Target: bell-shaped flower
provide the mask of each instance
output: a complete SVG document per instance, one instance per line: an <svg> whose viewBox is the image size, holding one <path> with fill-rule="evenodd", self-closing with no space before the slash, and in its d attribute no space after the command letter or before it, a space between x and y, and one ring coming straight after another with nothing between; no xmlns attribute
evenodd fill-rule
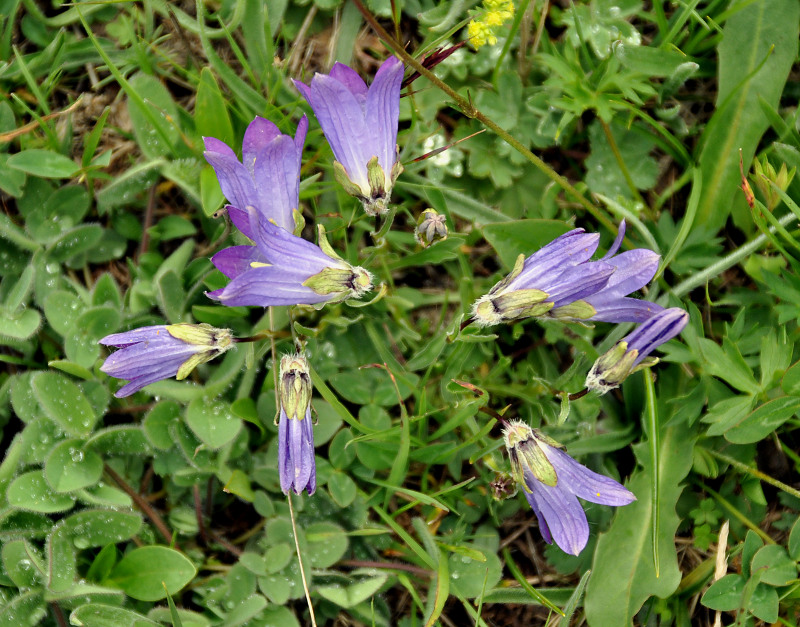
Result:
<svg viewBox="0 0 800 627"><path fill-rule="evenodd" d="M250 209L250 230L257 246L236 246L221 250L212 259L213 264L231 280L228 286L206 294L226 306L270 306L303 304L318 305L343 301L352 298L359 298L372 289L372 276L366 269L351 265L339 257L328 243L322 226L318 224L319 246L293 235L268 221L259 219L255 210Z"/></svg>
<svg viewBox="0 0 800 627"><path fill-rule="evenodd" d="M598 245L599 235L586 233L581 229L574 229L554 240L526 259L520 254L511 273L473 304L472 311L473 320L481 327L532 317L542 317L552 310L566 306L595 294L605 287L615 270L615 266L603 261L589 262Z"/></svg>
<svg viewBox="0 0 800 627"><path fill-rule="evenodd" d="M316 73L309 86L295 79L294 84L311 106L333 151L335 176L346 192L361 201L367 215L385 214L395 181L403 169L398 159L397 140L400 92L404 71L402 61L390 56L380 67L372 84L369 88L352 68L337 62L328 75Z"/></svg>
<svg viewBox="0 0 800 627"><path fill-rule="evenodd" d="M658 358L647 356L656 348L679 334L688 323L689 317L687 312L679 308L663 309L640 325L608 351L596 360L587 376L585 387L603 394L617 387L632 373L658 363Z"/></svg>
<svg viewBox="0 0 800 627"><path fill-rule="evenodd" d="M313 428L311 413L311 400L312 388L310 380L308 362L302 354L283 355L280 366L279 381L280 414L279 421L278 461L281 489L287 495L291 489L298 495L305 489L309 495L314 494L316 487L316 472L314 451Z"/></svg>
<svg viewBox="0 0 800 627"><path fill-rule="evenodd" d="M298 210L299 184L302 151L308 128L308 119L304 115L299 124L294 138L281 133L275 124L258 116L246 129L243 141L241 163L228 145L212 136L204 138L206 150L203 155L214 169L224 194L230 203L227 208L232 221L242 233L253 239L249 224L248 207L255 207L263 220L270 220L285 230L292 232L295 228L294 210Z"/></svg>
<svg viewBox="0 0 800 627"><path fill-rule="evenodd" d="M589 535L589 528L586 516L578 498L595 503L614 506L626 505L637 499L633 494L613 479L593 472L570 457L557 442L520 421L511 421L504 427L504 440L511 462L512 474L521 487L538 520L541 533L547 543L555 542L566 553L578 555L586 545Z"/></svg>
<svg viewBox="0 0 800 627"><path fill-rule="evenodd" d="M178 324L141 327L127 332L108 335L99 341L100 344L120 348L107 358L101 367L102 371L116 378L130 380L114 394L119 398L129 396L149 384L174 376L179 380L185 379L194 368L222 354L234 346L236 340L228 329L219 329L206 324L195 324L182 323Z"/></svg>
<svg viewBox="0 0 800 627"><path fill-rule="evenodd" d="M549 316L564 320L587 320L618 323L625 322L643 322L664 309L652 302L627 297L627 295L641 289L651 281L658 269L660 257L657 253L646 249L635 249L616 254L624 238L626 227L624 219L620 225L617 236L611 248L600 260L614 267L614 271L605 286L595 293L567 305L555 308L549 312Z"/></svg>

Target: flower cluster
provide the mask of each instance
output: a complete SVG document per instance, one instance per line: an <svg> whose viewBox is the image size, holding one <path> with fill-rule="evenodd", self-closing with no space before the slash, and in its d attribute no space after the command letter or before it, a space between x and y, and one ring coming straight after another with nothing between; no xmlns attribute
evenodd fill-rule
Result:
<svg viewBox="0 0 800 627"><path fill-rule="evenodd" d="M370 272L343 259L328 242L324 228L317 224L317 244L300 237L305 221L298 206L302 154L309 124L303 115L293 136L282 133L271 121L258 117L245 130L240 160L233 148L214 138L205 138L205 157L214 170L227 201L227 216L250 243L225 248L212 256L212 263L230 282L206 295L226 306L323 306L360 298L374 288ZM649 354L662 343L676 336L686 326L689 314L678 308L664 309L655 303L629 297L652 281L659 266L659 255L645 248L618 252L626 234L623 220L611 249L594 261L600 235L573 228L527 258L520 254L512 271L473 304L471 321L482 327L534 317L554 321L640 323L637 328L596 361L587 376L587 387L602 394L620 385L629 374L658 361ZM316 116L334 155L333 172L345 191L360 201L367 215L386 213L394 184L402 171L397 146L400 93L405 67L392 56L382 64L369 88L352 68L336 63L329 74L316 74L308 85L294 81ZM557 442L520 421L504 422L504 438L512 473L494 486L496 493L508 495L517 483L534 511L545 539L576 555L585 547L589 533L586 516L577 498L618 507L632 502L636 497L613 479L594 473L568 456ZM184 323L146 327L107 336L100 343L119 348L107 358L101 369L115 377L129 380L115 395L125 397L156 381L172 376L184 380L195 367L225 353L237 343L261 338L234 338L232 331L203 324ZM279 404L278 468L282 492L315 493L316 485L310 366L302 351L281 358L277 392ZM484 0L484 16L469 26L476 47L493 39L494 30L513 16L514 6L510 1ZM414 234L419 246L427 247L448 237L447 218L428 208L419 217Z"/></svg>
<svg viewBox="0 0 800 627"><path fill-rule="evenodd" d="M480 16L472 19L467 28L470 44L476 49L488 44L492 46L497 43L497 34L500 26L513 18L515 11L513 0L483 0L483 11Z"/></svg>

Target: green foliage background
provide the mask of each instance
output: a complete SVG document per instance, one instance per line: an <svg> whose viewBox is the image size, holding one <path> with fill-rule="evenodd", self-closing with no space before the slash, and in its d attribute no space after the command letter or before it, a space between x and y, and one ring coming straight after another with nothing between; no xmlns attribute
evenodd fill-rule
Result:
<svg viewBox="0 0 800 627"><path fill-rule="evenodd" d="M388 293L367 307L277 308L271 312L217 306L203 294L226 284L208 258L242 238L217 211L225 200L203 154L202 136L214 136L239 149L246 124L261 114L292 135L301 114L311 112L290 83L343 61L369 79L389 52L369 24L375 18L414 58L464 39L468 20L483 10L475 1L377 0L367 3L368 21L353 1L83 2L0 0L0 421L5 452L0 471L0 625L276 625L310 625L288 505L278 483L273 354L269 342L244 345L199 368L187 382L161 381L124 400L111 395L121 385L98 370L106 354L96 341L108 334L150 324L205 322L247 336L269 331L279 354L304 341L313 370L318 486L315 496L294 498L299 544L318 625L712 625L717 610L739 625L799 623L799 611L800 311L800 178L776 187L752 173L753 208L739 188L755 157L791 169L800 166L798 41L800 8L796 0L657 2L594 0L571 3L522 0L494 46L459 49L434 71L463 103L422 77L403 93L399 144L405 169L394 191L395 223L385 235L334 182L331 151L313 117L303 159L301 206L308 225L323 224L342 257L371 269ZM574 226L601 233L604 252L623 217L629 223L626 247L649 247L663 256L658 277L642 297L689 311L692 320L680 338L662 346L662 363L603 398L589 395L569 403L595 358L628 332L626 326L522 323L486 330L458 329L471 304L525 255ZM625 482L639 500L619 510L587 503L592 538L578 558L543 543L523 495L495 501L489 484L507 468L495 412L541 427L585 465ZM451 237L422 251L413 240L416 217L428 206L446 215ZM417 157L455 142L449 149L424 160Z"/></svg>

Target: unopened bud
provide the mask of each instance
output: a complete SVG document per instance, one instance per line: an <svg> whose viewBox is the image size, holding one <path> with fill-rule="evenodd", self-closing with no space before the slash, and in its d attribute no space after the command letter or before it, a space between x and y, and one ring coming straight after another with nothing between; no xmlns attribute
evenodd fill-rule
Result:
<svg viewBox="0 0 800 627"><path fill-rule="evenodd" d="M415 231L415 240L424 248L429 246L437 241L441 241L447 239L448 235L448 230L446 222L446 216L440 214L433 209L429 208L424 210L418 219Z"/></svg>

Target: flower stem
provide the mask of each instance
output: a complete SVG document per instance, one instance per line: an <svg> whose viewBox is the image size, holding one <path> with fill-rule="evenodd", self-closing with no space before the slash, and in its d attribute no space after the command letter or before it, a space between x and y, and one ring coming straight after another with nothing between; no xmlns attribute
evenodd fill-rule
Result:
<svg viewBox="0 0 800 627"><path fill-rule="evenodd" d="M307 603L309 609L311 622L312 627L316 627L315 615L313 605L311 601L310 594L302 559L300 548L294 511L292 501L292 494L290 490L287 494L287 500L289 505L291 522L292 523L293 533L301 576L303 586Z"/></svg>
<svg viewBox="0 0 800 627"><path fill-rule="evenodd" d="M562 176L510 134L476 108L469 99L463 97L408 53L401 44L397 41L382 27L361 0L353 0L365 20L379 36L386 46L392 50L405 64L413 69L450 97L455 105L466 117L478 120L521 154L527 160L558 185L571 197L608 229L612 231L617 230L612 221L606 216Z"/></svg>
<svg viewBox="0 0 800 627"><path fill-rule="evenodd" d="M711 455L729 464L739 470L771 485L799 499L800 499L800 491L760 471L756 468L751 467L733 458L712 449L706 449Z"/></svg>
<svg viewBox="0 0 800 627"><path fill-rule="evenodd" d="M617 163L622 173L627 185L633 196L635 201L639 202L644 208L645 213L652 218L652 212L640 193L624 160L609 125L602 119L598 118L608 143L611 149Z"/></svg>

